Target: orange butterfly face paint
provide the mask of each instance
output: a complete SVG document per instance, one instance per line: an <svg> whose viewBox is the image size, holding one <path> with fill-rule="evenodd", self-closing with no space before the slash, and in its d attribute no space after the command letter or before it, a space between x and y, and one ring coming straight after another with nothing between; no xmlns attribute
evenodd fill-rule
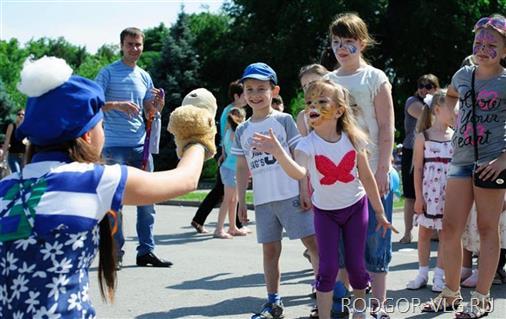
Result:
<svg viewBox="0 0 506 319"><path fill-rule="evenodd" d="M305 112L308 116L310 125L314 127L320 125L323 121L328 120L332 120L337 109L336 105L329 97L314 93L305 99L306 104L305 108Z"/></svg>

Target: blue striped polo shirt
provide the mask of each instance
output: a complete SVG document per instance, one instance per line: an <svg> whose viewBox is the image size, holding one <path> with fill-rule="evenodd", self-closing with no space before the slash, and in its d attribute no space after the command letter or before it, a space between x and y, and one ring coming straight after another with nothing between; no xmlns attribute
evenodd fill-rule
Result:
<svg viewBox="0 0 506 319"><path fill-rule="evenodd" d="M95 80L104 90L106 102L113 101L129 101L133 102L139 106L142 111L138 114L130 117L124 112L113 110L104 113L104 121L105 143L104 147L134 147L143 145L145 137L145 128L143 118L143 101L152 99L152 95L149 89L153 88L153 83L149 74L144 70L137 66L133 67L126 65L121 59L105 67L100 71Z"/></svg>

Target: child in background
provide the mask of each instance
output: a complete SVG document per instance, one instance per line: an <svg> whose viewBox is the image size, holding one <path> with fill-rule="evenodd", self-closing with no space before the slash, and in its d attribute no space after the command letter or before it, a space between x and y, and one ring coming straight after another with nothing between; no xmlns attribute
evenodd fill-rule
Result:
<svg viewBox="0 0 506 319"><path fill-rule="evenodd" d="M88 294L89 282L89 268L99 250L98 274L100 292L106 301L113 301L116 284L116 262L113 252L113 235L117 228L117 211L121 205L147 205L181 195L196 188L204 160L204 148L201 143L186 145L184 153L176 169L153 173L122 165L100 165L104 139L103 120L104 92L97 83L79 76L72 76L72 70L64 60L52 57L44 57L39 60L25 62L21 75L20 91L28 96L25 120L16 131L20 138L28 138L31 144L28 164L18 173L14 173L0 181L0 230L0 253L3 271L0 277L0 287L4 288L0 296L0 318L20 318L24 316L31 318L94 318L96 314ZM192 123L195 127L205 125L205 119L195 119ZM115 224L111 226L107 215L114 216ZM193 140L202 140L195 135Z"/></svg>
<svg viewBox="0 0 506 319"><path fill-rule="evenodd" d="M489 188L479 187L474 184L474 176L484 180L495 181L506 168L506 88L504 84L506 77L506 71L500 61L506 57L506 17L496 14L478 20L474 27L473 55L477 66L464 66L455 73L447 92L447 105L453 109L459 99L460 100L455 132L452 142L454 151L449 169L441 240L443 247L443 263L445 270L446 287L439 296L424 305L424 311L443 311L456 308L462 299L460 292L460 278L462 262L462 243L461 239L473 201L476 205L478 228L480 235L480 258L476 290L471 292L471 302L465 305L462 311L456 313L456 318L482 318L493 310L490 294L490 288L497 269L500 251L498 224L503 207L505 192L505 188ZM475 146L478 150L478 156L475 160ZM476 119L476 133L472 120Z"/></svg>
<svg viewBox="0 0 506 319"><path fill-rule="evenodd" d="M216 181L214 186L200 204L191 222L191 226L194 227L197 233L208 233L208 231L204 225L208 216L218 203L222 201L224 194L224 186L222 182L221 175L218 170L216 177ZM221 147L221 152L218 151L219 156L216 161L220 166L224 158L223 151L223 142L222 140L225 135L227 124L228 112L231 108L236 107L243 108L244 110L246 104L244 100L242 84L237 81L232 81L228 87L228 95L230 102L223 110L220 116L219 125L219 136L220 142L218 143ZM236 226L246 232L250 231L243 226L236 217Z"/></svg>
<svg viewBox="0 0 506 319"><path fill-rule="evenodd" d="M277 111L282 112L284 111L284 103L282 98L279 94L278 96L272 98L272 108Z"/></svg>
<svg viewBox="0 0 506 319"><path fill-rule="evenodd" d="M304 178L309 174L313 189L312 202L315 215L315 228L319 251L320 260L316 283L319 319L331 319L331 311L333 290L339 268L338 257L340 234L342 230L346 258L345 262L356 300L353 304L356 308L353 318L365 318L365 292L369 279L365 266L364 258L368 224L368 211L367 198L369 198L375 210L378 223L374 230L381 228L383 236L390 229L394 229L385 216L376 184L368 163L366 154L367 136L357 127L348 102L348 94L345 89L328 81L317 81L310 85L305 94L306 107L305 111L308 115L312 130L310 134L302 139L296 147L294 155L295 160L284 150L271 128L269 135L255 134L253 146L256 150L272 154L289 176L299 180Z"/></svg>
<svg viewBox="0 0 506 319"><path fill-rule="evenodd" d="M234 236L244 236L248 233L242 231L236 227L235 221L236 215L237 198L236 183L236 167L237 157L229 153L232 145L236 128L240 123L244 122L246 114L242 108L234 107L228 111L227 120L227 127L222 140L224 152L224 160L220 167L220 173L224 188L224 198L219 210L217 225L214 234L214 238L226 239L230 239ZM229 223L229 228L228 232L224 232L224 222L228 211Z"/></svg>
<svg viewBox="0 0 506 319"><path fill-rule="evenodd" d="M330 72L323 66L319 64L310 64L302 67L299 72L299 78L303 92L306 92L307 88L312 83L323 78L323 77ZM301 135L304 136L308 135L310 128L304 109L298 113L296 120L297 127Z"/></svg>
<svg viewBox="0 0 506 319"><path fill-rule="evenodd" d="M414 210L416 214L415 223L419 225L418 248L419 270L417 276L407 284L407 289L415 290L426 286L428 279L431 239L432 233L434 229L438 231L442 230L442 222L445 199L446 177L449 165L453 152L451 142L453 131L450 127L454 120L454 113L446 104L445 100L446 90L439 90L433 96L431 106L425 105L423 109L417 124L417 130L418 134L415 139L413 160L414 170L414 177L415 199ZM444 271L442 263L442 252L439 246L437 264L434 273L432 291L441 292L444 287Z"/></svg>
<svg viewBox="0 0 506 319"><path fill-rule="evenodd" d="M366 48L375 43L369 34L367 26L359 16L353 13L345 13L339 15L330 27L331 44L340 67L335 71L330 73L325 77L333 82L341 85L349 91L355 100L357 105L356 119L360 127L368 136L370 142L367 146L369 164L374 174L381 197L387 219L391 222L393 207L393 193L390 188L391 152L394 142L394 114L390 83L384 72L368 64L361 55ZM375 217L374 208L369 206L369 226L366 247L366 266L371 276L373 300L379 303L372 308L372 315L385 319L389 317L383 306L386 299L386 277L391 257L391 231L387 231L386 236L381 236L375 229L377 223Z"/></svg>
<svg viewBox="0 0 506 319"><path fill-rule="evenodd" d="M267 300L260 312L254 315L251 319L270 319L283 317L283 305L279 291L280 279L279 260L282 246L283 228L290 239L300 239L309 251L314 269L318 267L318 259L314 228L311 211L304 211L301 207L299 200L299 188L297 182L287 175L273 156L253 149L251 144L254 133L266 133L272 128L286 150L293 149L301 138L294 121L289 114L279 112L272 109L272 97L278 95L280 89L277 85L277 76L273 69L264 63L253 63L245 69L241 81L244 85L244 93L246 101L253 111L251 118L238 126L231 150L231 154L237 155L237 185L239 201L239 213L242 221L247 222L247 211L245 197L250 171L253 182L257 241L262 244L264 272L267 291Z"/></svg>

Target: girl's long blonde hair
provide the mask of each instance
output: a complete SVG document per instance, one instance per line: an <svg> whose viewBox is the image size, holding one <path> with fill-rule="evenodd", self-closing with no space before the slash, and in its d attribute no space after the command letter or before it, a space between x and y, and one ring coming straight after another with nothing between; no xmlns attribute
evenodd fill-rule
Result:
<svg viewBox="0 0 506 319"><path fill-rule="evenodd" d="M424 109L423 107L422 113L417 122L416 127L416 133L420 133L432 127L434 121L435 111L436 106L443 106L446 101L446 89L439 89L433 96L430 105L424 104Z"/></svg>
<svg viewBox="0 0 506 319"><path fill-rule="evenodd" d="M344 111L337 121L336 129L338 133L345 132L348 136L355 149L360 151L365 150L368 143L368 136L358 125L353 114L350 104L352 97L347 89L328 80L319 80L312 83L307 89L306 96L313 94L320 95L328 95L338 108L342 107Z"/></svg>

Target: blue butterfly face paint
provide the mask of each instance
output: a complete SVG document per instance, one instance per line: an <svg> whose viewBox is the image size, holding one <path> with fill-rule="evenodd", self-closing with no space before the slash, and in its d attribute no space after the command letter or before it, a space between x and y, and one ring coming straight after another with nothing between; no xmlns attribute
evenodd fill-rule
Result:
<svg viewBox="0 0 506 319"><path fill-rule="evenodd" d="M340 49L346 50L348 54L355 54L359 51L358 48L358 40L351 38L341 38L334 36L332 38L332 48L335 55L337 56Z"/></svg>

